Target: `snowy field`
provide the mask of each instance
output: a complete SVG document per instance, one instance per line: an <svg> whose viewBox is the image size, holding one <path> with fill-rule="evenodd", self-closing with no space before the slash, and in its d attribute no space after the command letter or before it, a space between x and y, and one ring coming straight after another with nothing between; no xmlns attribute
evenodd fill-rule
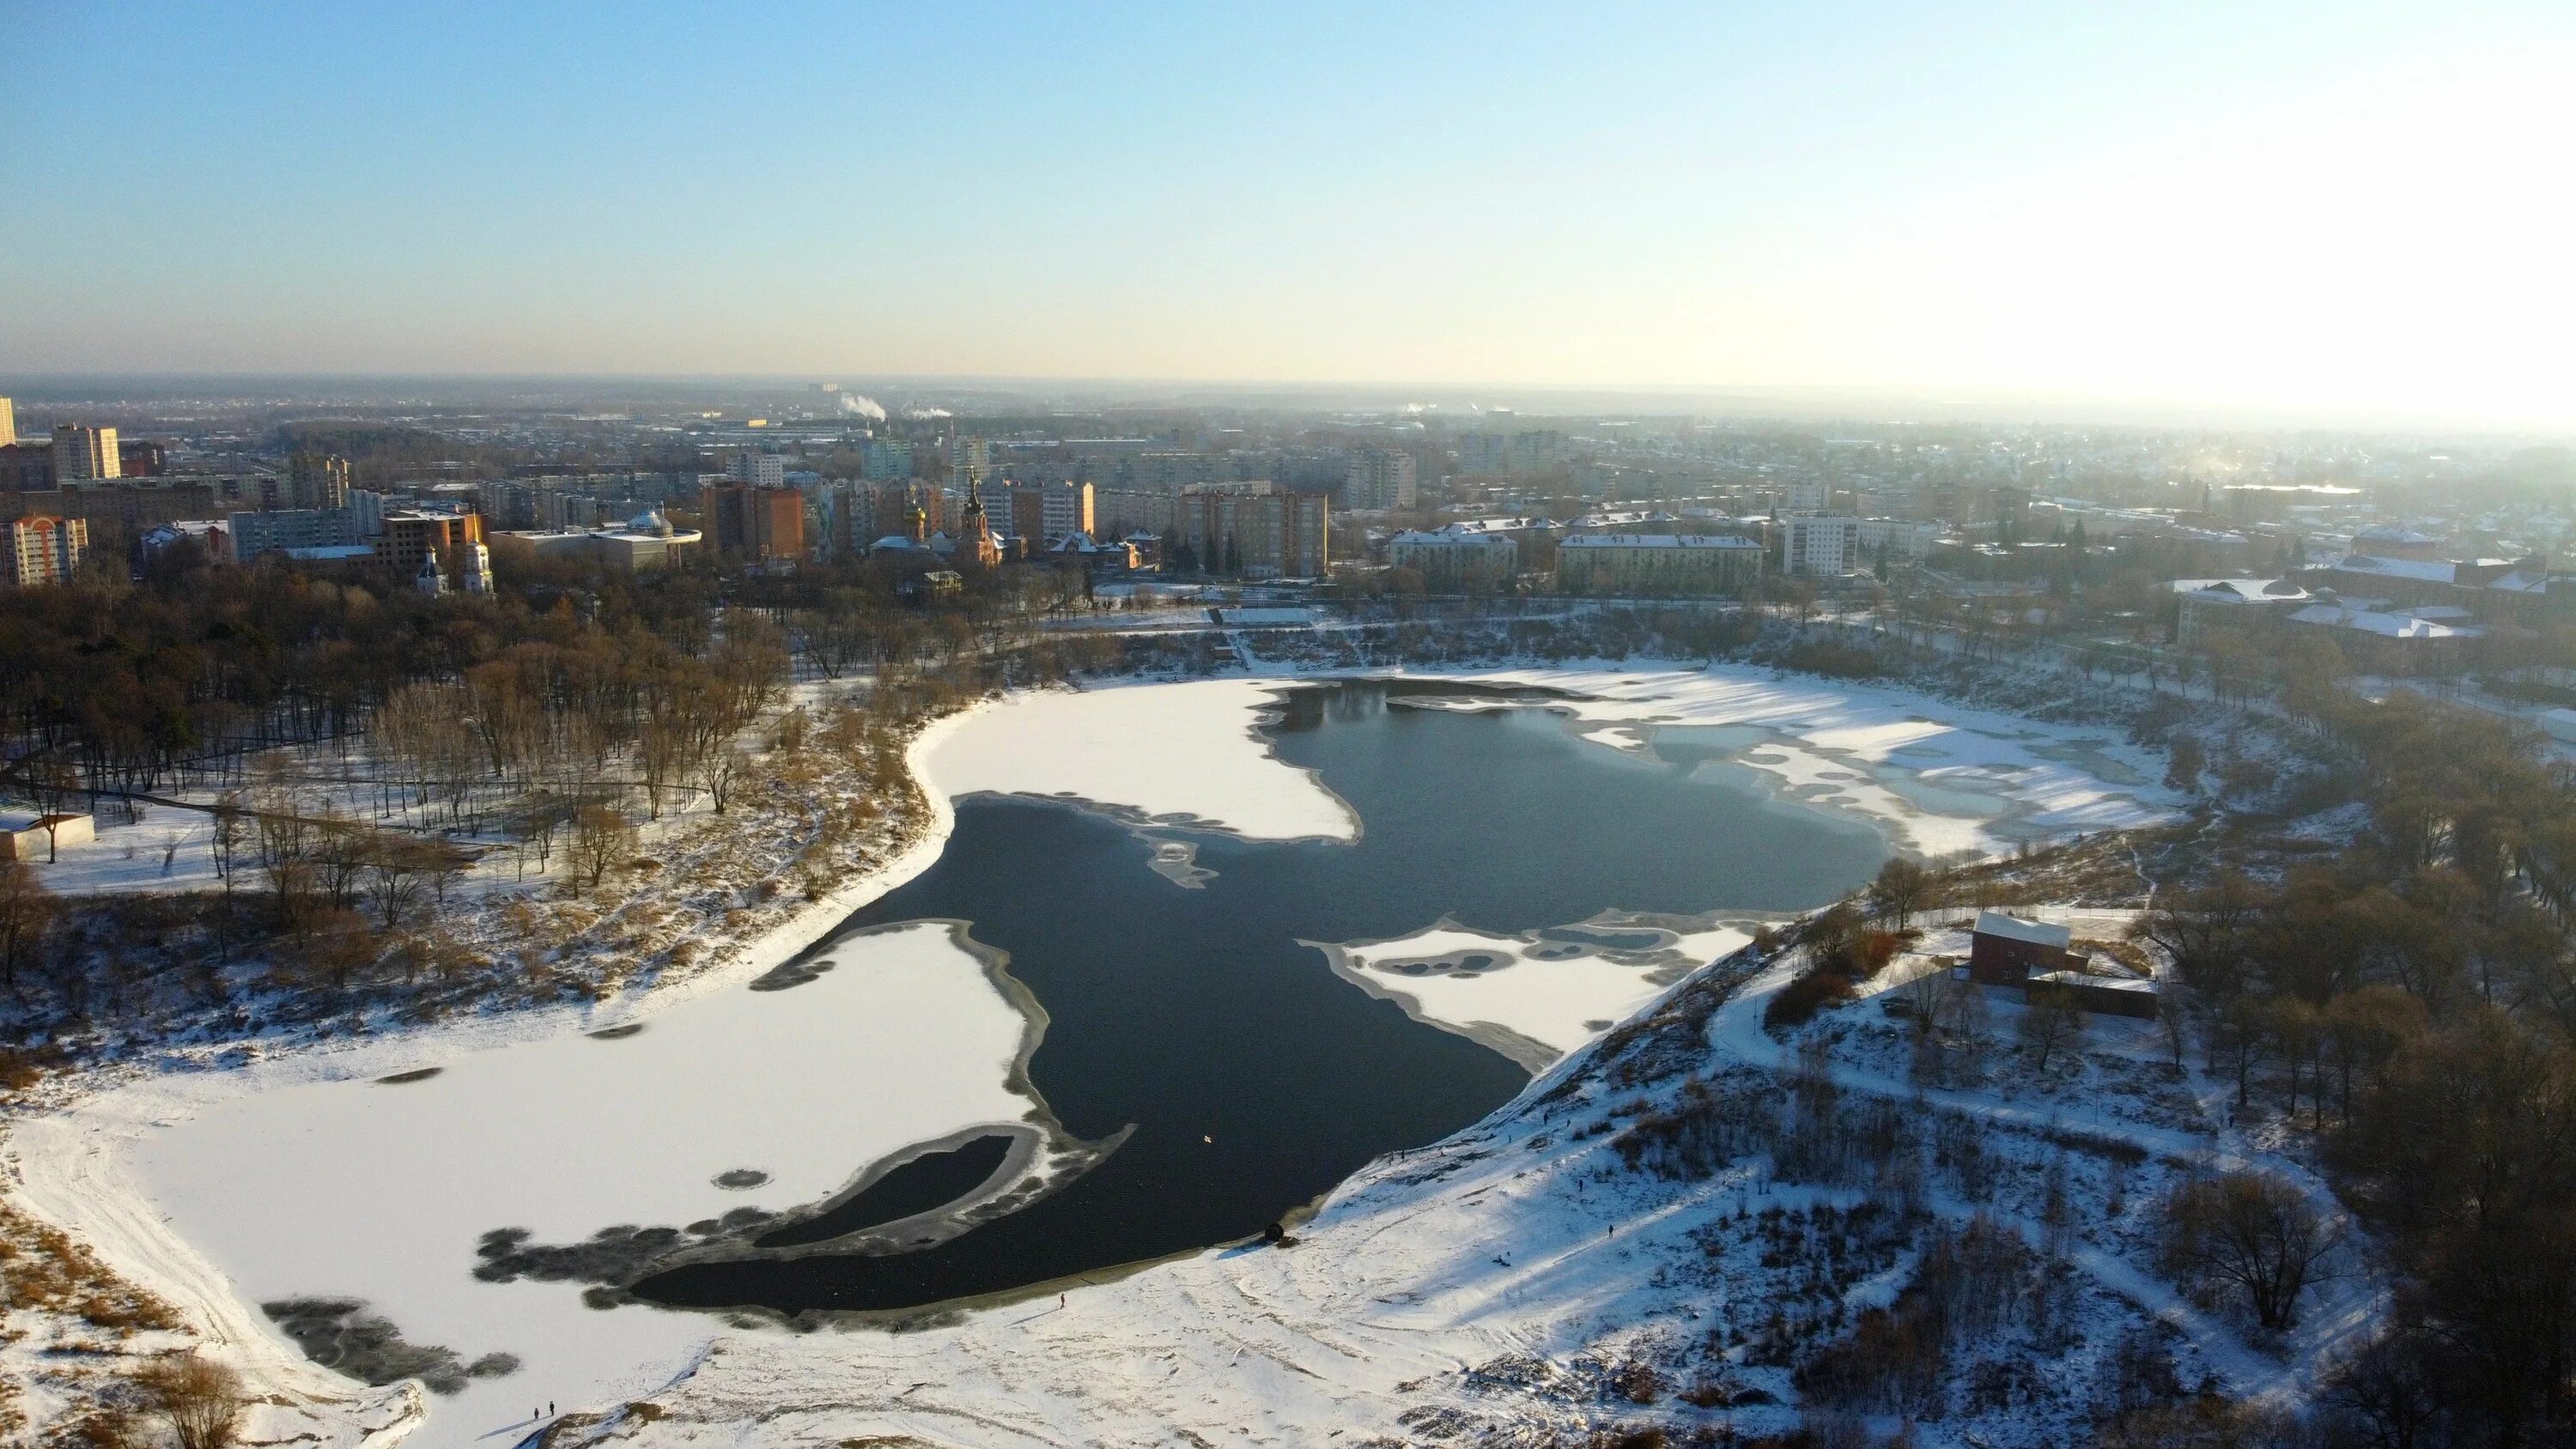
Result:
<svg viewBox="0 0 2576 1449"><path fill-rule="evenodd" d="M1274 758L1256 730L1284 681L1237 679L1017 695L929 731L912 754L938 802L939 829L875 881L854 882L727 970L645 1000L473 1023L201 1074L162 1073L13 1134L24 1199L205 1322L267 1383L290 1386L308 1408L272 1413L266 1436L357 1442L351 1404L380 1424L410 1396L365 1392L312 1368L254 1305L288 1294L362 1298L413 1343L519 1358L519 1368L435 1398L414 1444L508 1443L536 1403L602 1408L684 1373L749 1390L937 1378L942 1388L865 1427L948 1425L931 1443L1018 1442L1017 1433L973 1429L982 1402L1054 1420L1045 1442L1094 1442L1115 1423L1085 1419L1079 1385L1114 1357L1150 1424L1196 1379L1225 1379L1227 1418L1344 1427L1343 1389L1300 1376L1348 1374L1350 1395L1523 1342L1534 1322L1618 1289L1559 1203L1533 1218L1447 1211L1361 1255L1208 1255L1135 1273L1056 1321L995 1309L954 1330L902 1337L733 1331L717 1316L583 1307L577 1285L475 1281L475 1239L497 1227L568 1243L615 1224L682 1224L748 1204L774 1210L824 1198L886 1153L975 1124L1021 1121L1034 1105L1011 1090L1024 1017L941 928L875 935L836 949L839 970L787 992L731 990L936 857L955 797L986 791L1079 797L1143 820L1225 829L1254 840L1353 839L1362 822L1312 775ZM1864 817L1923 855L2163 819L2168 803L2128 747L2076 731L1953 709L1920 697L1738 670L1606 669L1478 672L1478 682L1548 686L1588 697L1550 703L1604 748L1647 749L1663 728L1742 730L1736 761L1776 779L1782 796ZM1676 975L1745 939L1713 923L1633 951L1561 951L1558 939L1496 940L1428 923L1412 937L1343 946L1345 976L1448 1028L1487 1036L1536 1068L1656 998ZM1337 1197L1318 1230L1352 1245L1410 1217L1407 1198L1383 1175ZM1065 1392L989 1377L1046 1339L1035 1373L1063 1375ZM1561 1271L1461 1272L1506 1246L1515 1265L1563 1258ZM1262 1343L1282 1313L1295 1323L1298 1363ZM713 1185L735 1168L769 1175L751 1191ZM642 1032L603 1041L585 1033L640 1022ZM392 1085L373 1079L431 1067L440 1074ZM1495 967L1433 971L1487 953ZM313 1408L338 1383L342 1406ZM1582 1201L1580 1171L1559 1186Z"/></svg>

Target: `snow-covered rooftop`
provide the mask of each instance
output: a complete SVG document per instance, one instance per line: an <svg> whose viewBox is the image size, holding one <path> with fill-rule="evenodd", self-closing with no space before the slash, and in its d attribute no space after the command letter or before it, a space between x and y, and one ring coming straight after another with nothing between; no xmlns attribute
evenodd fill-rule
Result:
<svg viewBox="0 0 2576 1449"><path fill-rule="evenodd" d="M2485 631L2478 626L2450 624L2408 613L2386 613L2319 602L2289 615L2293 622L2354 629L2380 637L2425 639L2481 637Z"/></svg>
<svg viewBox="0 0 2576 1449"><path fill-rule="evenodd" d="M1759 550L1764 546L1757 541L1733 536L1707 535L1634 534L1593 534L1573 537L1562 541L1559 548L1643 548Z"/></svg>
<svg viewBox="0 0 2576 1449"><path fill-rule="evenodd" d="M1976 934L1994 936L2064 950L2071 946L2072 932L2069 926L2029 920L1989 908L1981 913L1974 928Z"/></svg>

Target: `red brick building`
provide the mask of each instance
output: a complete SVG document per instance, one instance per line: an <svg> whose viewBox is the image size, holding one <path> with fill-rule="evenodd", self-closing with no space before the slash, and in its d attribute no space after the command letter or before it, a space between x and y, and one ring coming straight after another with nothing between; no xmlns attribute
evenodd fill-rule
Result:
<svg viewBox="0 0 2576 1449"><path fill-rule="evenodd" d="M1981 913L1972 932L1969 965L1970 978L1983 984L2020 986L2030 977L2060 971L2081 969L2084 958L2071 950L2072 933L2069 927L2024 919L2000 911L1986 910Z"/></svg>

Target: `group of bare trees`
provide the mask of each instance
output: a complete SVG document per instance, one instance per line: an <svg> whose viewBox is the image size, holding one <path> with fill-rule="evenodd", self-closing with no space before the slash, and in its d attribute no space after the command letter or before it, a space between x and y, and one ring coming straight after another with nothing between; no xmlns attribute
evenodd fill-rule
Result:
<svg viewBox="0 0 2576 1449"><path fill-rule="evenodd" d="M542 796L596 804L640 788L648 815L656 818L686 791L703 792L720 811L743 775L743 758L731 749L733 738L775 702L790 670L786 637L758 613L738 610L725 616L722 637L702 654L689 653L662 636L641 632L586 635L567 644L525 641L450 678L421 680L396 689L371 715L368 739L387 764L396 767L410 806L458 828L475 829L486 811Z"/></svg>
<svg viewBox="0 0 2576 1449"><path fill-rule="evenodd" d="M2212 1069L2233 1082L2239 1108L2271 1106L2319 1138L2343 1199L2370 1227L2401 1288L2383 1338L2345 1361L2331 1390L2342 1424L2358 1442L2417 1445L2561 1443L2576 1439L2576 933L2576 780L2503 721L2400 694L2379 705L2323 689L2284 697L2321 767L2367 814L2367 824L2342 852L2263 875L2222 866L2160 896L2140 929L2171 957L2199 1005ZM2237 1284L2264 1324L2294 1321L2299 1293L2332 1246L2332 1218L2286 1183L2221 1180L2191 1188L2172 1205L2179 1250L2198 1271Z"/></svg>

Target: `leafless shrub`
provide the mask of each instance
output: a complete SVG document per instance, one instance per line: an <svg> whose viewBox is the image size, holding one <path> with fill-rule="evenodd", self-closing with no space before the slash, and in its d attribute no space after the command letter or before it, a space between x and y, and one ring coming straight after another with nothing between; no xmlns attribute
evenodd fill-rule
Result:
<svg viewBox="0 0 2576 1449"><path fill-rule="evenodd" d="M227 1365L192 1355L179 1355L154 1363L138 1375L138 1381L152 1407L153 1413L168 1426L180 1449L224 1449L233 1443L237 1422L247 1403L237 1372Z"/></svg>

